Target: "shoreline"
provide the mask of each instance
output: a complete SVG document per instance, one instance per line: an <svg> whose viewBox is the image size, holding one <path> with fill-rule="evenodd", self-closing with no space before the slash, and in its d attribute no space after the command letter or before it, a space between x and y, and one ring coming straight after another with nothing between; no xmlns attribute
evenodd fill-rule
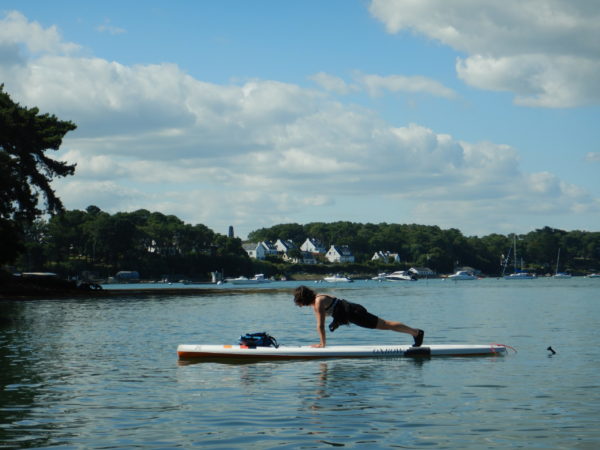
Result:
<svg viewBox="0 0 600 450"><path fill-rule="evenodd" d="M255 293L264 293L289 292L289 288L273 287L274 288L263 287L259 288L222 288L218 289L204 288L156 288L122 289L82 290L78 289L72 290L51 290L30 292L12 292L8 293L0 292L0 301L18 301L73 298L81 299L135 297L178 296L196 296L221 295L225 294L229 295Z"/></svg>
<svg viewBox="0 0 600 450"><path fill-rule="evenodd" d="M214 288L200 287L184 287L147 288L107 289L88 290L80 289L12 289L8 292L0 288L0 301L19 301L65 299L92 299L133 297L140 298L146 297L195 296L230 295L241 295L261 293L269 294L278 293L288 293L292 295L290 287L276 286L272 287L261 285L261 287L248 286L243 288L237 287ZM320 289L327 289L333 286L321 285ZM297 280L300 282L312 280Z"/></svg>

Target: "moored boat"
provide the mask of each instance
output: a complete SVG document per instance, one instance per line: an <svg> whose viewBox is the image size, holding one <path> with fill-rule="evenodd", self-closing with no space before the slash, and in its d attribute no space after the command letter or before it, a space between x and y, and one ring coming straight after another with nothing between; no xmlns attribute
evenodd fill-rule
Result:
<svg viewBox="0 0 600 450"><path fill-rule="evenodd" d="M371 278L371 280L378 281L386 281L386 278L388 274L384 272L380 273L378 273L378 275Z"/></svg>
<svg viewBox="0 0 600 450"><path fill-rule="evenodd" d="M503 277L505 278L503 279L512 280L536 279L535 278L537 277L533 274L532 274L525 272L516 272L511 274Z"/></svg>
<svg viewBox="0 0 600 450"><path fill-rule="evenodd" d="M407 271L397 271L385 276L385 278L390 281L416 281L417 279L414 275Z"/></svg>
<svg viewBox="0 0 600 450"><path fill-rule="evenodd" d="M571 275L565 272L560 272L558 271L560 258L560 247L558 250L556 266L555 273L553 276L553 278L563 278L561 279L567 278L571 278Z"/></svg>
<svg viewBox="0 0 600 450"><path fill-rule="evenodd" d="M453 280L476 280L478 276L476 276L470 272L460 270L455 273L451 275L450 275L446 278Z"/></svg>
<svg viewBox="0 0 600 450"><path fill-rule="evenodd" d="M269 283L272 281L266 278L265 278L263 274L256 274L253 278L249 278L242 276L235 278L231 278L225 280L228 282L236 285L247 284L254 284Z"/></svg>
<svg viewBox="0 0 600 450"><path fill-rule="evenodd" d="M553 275L553 278L571 278L572 276L573 275L563 272L558 272Z"/></svg>
<svg viewBox="0 0 600 450"><path fill-rule="evenodd" d="M508 262L508 258L506 259L504 268L503 273L503 278L507 280L519 280L534 279L536 278L535 274L531 274L517 269L517 254L516 237L516 233L513 237L513 242L514 252L513 259L514 269L514 273L504 276L505 271L506 267L506 263ZM523 266L523 262L521 259L521 267ZM509 258L510 256L510 250L509 252Z"/></svg>
<svg viewBox="0 0 600 450"><path fill-rule="evenodd" d="M340 282L350 282L354 281L350 278L339 274L336 274L331 276L325 277L323 279L324 281L333 283Z"/></svg>

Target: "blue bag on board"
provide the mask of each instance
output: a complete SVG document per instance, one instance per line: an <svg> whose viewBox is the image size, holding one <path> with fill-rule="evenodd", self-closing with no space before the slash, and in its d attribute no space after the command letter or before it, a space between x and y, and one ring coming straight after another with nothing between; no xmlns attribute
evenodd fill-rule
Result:
<svg viewBox="0 0 600 450"><path fill-rule="evenodd" d="M278 348L278 344L276 339L265 332L260 332L256 333L247 333L241 336L240 337L239 345L246 346L249 348L264 347L273 347Z"/></svg>

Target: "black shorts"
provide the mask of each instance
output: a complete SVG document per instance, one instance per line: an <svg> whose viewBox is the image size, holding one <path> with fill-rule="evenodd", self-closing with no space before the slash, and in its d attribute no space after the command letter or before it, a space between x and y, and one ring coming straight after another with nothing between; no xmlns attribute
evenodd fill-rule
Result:
<svg viewBox="0 0 600 450"><path fill-rule="evenodd" d="M370 313L361 305L345 301L346 300L340 300L340 304L336 307L337 313L341 313L341 317L337 320L342 324L349 322L362 327L371 329L375 329L379 320L378 317ZM334 318L337 316L334 313ZM342 311L338 310L339 307Z"/></svg>

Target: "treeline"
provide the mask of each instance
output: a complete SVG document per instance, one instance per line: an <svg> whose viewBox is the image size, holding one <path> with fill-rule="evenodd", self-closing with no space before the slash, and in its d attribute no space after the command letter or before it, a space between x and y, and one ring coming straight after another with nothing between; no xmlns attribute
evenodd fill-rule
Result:
<svg viewBox="0 0 600 450"><path fill-rule="evenodd" d="M186 224L175 216L144 210L126 213L109 214L92 205L86 209L66 211L51 187L52 179L74 175L76 165L51 159L46 152L59 150L65 135L76 128L76 124L15 103L0 84L0 237L0 264L12 264L17 271L52 270L63 276L78 276L86 272L105 278L121 270L137 270L144 278L183 277L202 280L208 278L210 272L221 271L227 276L262 274L268 275L290 275L300 272L322 273L342 270L351 273L365 273L376 270L406 269L412 266L426 266L440 273L448 273L460 266L471 266L489 275L500 274L512 247L513 236L494 234L483 237L466 237L457 229L443 230L435 226L386 224L364 224L348 222L297 224L283 224L254 231L248 236L251 241L290 239L299 245L308 237L318 238L325 245L349 245L357 261L350 265L290 265L275 257L265 262L251 260L243 249L240 240L215 233L203 225ZM600 232L566 231L546 227L518 237L519 265L540 274L552 272L559 248L561 252L561 270L582 273L600 270ZM374 251L398 252L403 260L399 265L390 266L370 261Z"/></svg>
<svg viewBox="0 0 600 450"><path fill-rule="evenodd" d="M254 231L248 236L251 241L290 239L299 246L308 237L316 238L326 245L348 245L359 263L367 263L376 251L388 251L400 254L403 269L412 266L428 267L439 273L449 273L462 266L470 266L492 276L501 274L505 264L510 266L506 269L511 271L514 264L513 235L492 234L482 237L466 237L457 229L442 229L438 227L413 224L366 224L340 221L335 223L283 224ZM567 231L545 227L517 237L517 266L540 274L554 272L559 248L560 250L560 270L581 273L600 270L600 232Z"/></svg>
<svg viewBox="0 0 600 450"><path fill-rule="evenodd" d="M38 220L26 229L25 250L17 261L17 268L25 271L51 270L63 276L79 276L85 273L105 279L121 270L137 270L145 279L178 278L206 279L211 271L222 271L229 274L252 273L252 264L242 246L241 240L216 233L205 226L187 224L175 216L143 209L133 212L120 212L112 215L90 205L85 211L69 210L53 216L48 220Z"/></svg>
<svg viewBox="0 0 600 450"><path fill-rule="evenodd" d="M462 266L470 266L492 276L500 274L507 263L510 272L513 265L513 235L492 234L484 237L466 237L459 230L412 224L367 224L347 222L296 224L282 224L253 231L248 237L252 242L290 238L299 247L307 237L316 238L326 245L348 245L355 256L356 263L343 265L291 265L274 256L264 261L251 260L243 249L241 240L216 233L205 226L187 224L175 216L143 209L133 212L106 213L93 205L84 210L68 210L44 220L38 220L26 229L25 250L17 261L17 269L27 271L50 270L65 276L80 276L86 272L104 279L121 270L137 270L144 279L177 278L208 280L212 271L222 272L226 277L262 273L268 276L293 276L300 272L320 274L337 271L366 274L378 271L406 269L412 266L428 267L439 273L449 273ZM546 227L517 237L518 266L540 274L554 272L558 251L560 247L560 270L576 273L586 273L600 269L600 232L566 231ZM374 251L388 251L400 254L401 264L388 265L371 261Z"/></svg>

